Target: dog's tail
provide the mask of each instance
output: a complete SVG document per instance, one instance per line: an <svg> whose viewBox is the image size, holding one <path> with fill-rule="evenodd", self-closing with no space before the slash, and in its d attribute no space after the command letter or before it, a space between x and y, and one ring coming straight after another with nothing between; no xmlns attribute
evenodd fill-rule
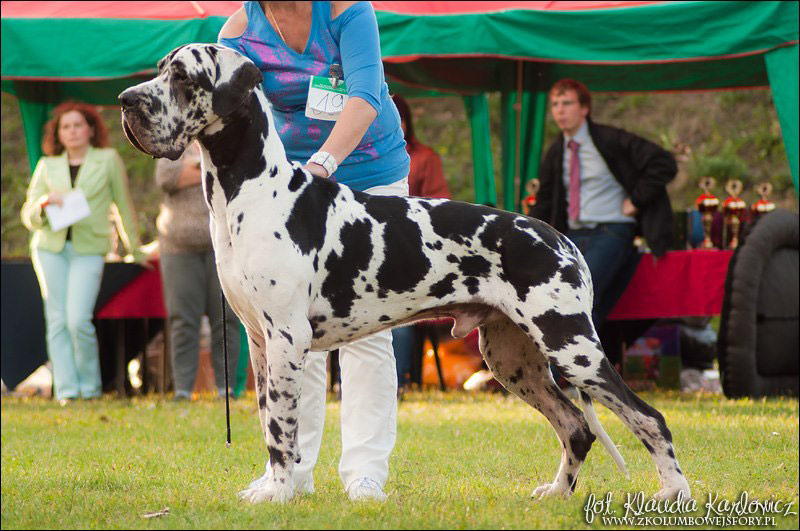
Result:
<svg viewBox="0 0 800 531"><path fill-rule="evenodd" d="M618 451L615 445L600 424L595 411L593 407L591 397L583 391L578 391L578 398L581 404L585 418L591 431L601 442L626 478L631 479L624 460Z"/></svg>

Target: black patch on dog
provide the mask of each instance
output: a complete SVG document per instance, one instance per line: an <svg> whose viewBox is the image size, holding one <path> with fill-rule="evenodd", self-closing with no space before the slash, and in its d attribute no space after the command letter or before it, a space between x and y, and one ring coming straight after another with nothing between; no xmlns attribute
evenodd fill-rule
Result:
<svg viewBox="0 0 800 531"><path fill-rule="evenodd" d="M238 195L245 180L256 179L264 173L266 168L266 160L263 153L264 143L263 139L267 137L269 132L268 119L255 94L251 94L244 104L223 119L223 129L210 135L202 134L198 137L210 154L212 162L217 170L217 178L223 190L227 203L229 203Z"/></svg>
<svg viewBox="0 0 800 531"><path fill-rule="evenodd" d="M591 363L588 358L584 355L576 355L573 360L573 362L577 365L584 367L588 367L592 364Z"/></svg>
<svg viewBox="0 0 800 531"><path fill-rule="evenodd" d="M289 343L289 344L293 345L293 339L291 335L287 332L283 330L280 330L281 335L284 336Z"/></svg>
<svg viewBox="0 0 800 531"><path fill-rule="evenodd" d="M592 339L592 324L588 316L582 313L565 315L560 313L555 310L549 310L541 315L532 319L533 323L542 331L542 340L548 350L553 352L561 350L569 344L577 344L576 337L584 337L590 340Z"/></svg>
<svg viewBox="0 0 800 531"><path fill-rule="evenodd" d="M379 223L384 224L383 234L385 251L384 260L377 272L376 278L379 293L385 293L389 291L400 293L412 290L424 279L430 269L430 262L424 253L421 232L418 224L407 216L409 205L405 200L397 197L371 196L367 194L355 193L354 198L365 205L366 212Z"/></svg>
<svg viewBox="0 0 800 531"><path fill-rule="evenodd" d="M464 285L468 288L468 292L472 295L478 294L479 288L479 280L475 277L468 277L463 281L463 285Z"/></svg>
<svg viewBox="0 0 800 531"><path fill-rule="evenodd" d="M569 438L570 447L578 460L582 462L584 461L596 437L596 436L590 432L587 425L586 428L578 429L571 434Z"/></svg>
<svg viewBox="0 0 800 531"><path fill-rule="evenodd" d="M305 187L295 202L286 224L290 239L295 243L304 255L310 254L312 250L319 251L323 245L326 233L326 224L328 211L340 190L336 184L326 179L314 178L309 186Z"/></svg>
<svg viewBox="0 0 800 531"><path fill-rule="evenodd" d="M278 465L285 469L285 462L286 464L285 454L280 450L272 445L268 445L268 450L270 458L270 462Z"/></svg>
<svg viewBox="0 0 800 531"><path fill-rule="evenodd" d="M364 219L360 220L356 219L351 223L345 223L340 232L340 240L342 244L342 256L338 255L335 251L331 251L325 263L325 270L329 272L322 285L321 294L331 305L335 317L348 317L356 296L354 281L359 276L360 272L367 269L372 255L372 248L370 242L370 234L372 226L369 220Z"/></svg>
<svg viewBox="0 0 800 531"><path fill-rule="evenodd" d="M527 293L530 288L540 285L549 281L558 267L559 259L554 250L544 243L536 241L530 234L517 228L514 223L515 215L498 211L492 211L497 213L497 217L487 224L480 236L480 240L486 249L500 254L500 262L502 267L501 278L511 284L514 288L520 301L525 302Z"/></svg>
<svg viewBox="0 0 800 531"><path fill-rule="evenodd" d="M459 268L464 275L469 276L487 276L491 268L491 262L480 256L468 256L461 259L459 266Z"/></svg>
<svg viewBox="0 0 800 531"><path fill-rule="evenodd" d="M580 289L582 284L581 281L581 275L578 267L576 263L571 263L560 270L560 277L562 281L570 285L576 289Z"/></svg>
<svg viewBox="0 0 800 531"><path fill-rule="evenodd" d="M496 213L496 210L460 202L453 201L441 204L431 208L429 212L432 228L436 234L460 244L465 244L476 232L479 227L484 224L484 215Z"/></svg>
<svg viewBox="0 0 800 531"><path fill-rule="evenodd" d="M294 192L298 190L306 181L306 177L305 173L302 168L296 167L294 169L292 177L288 185L289 191Z"/></svg>
<svg viewBox="0 0 800 531"><path fill-rule="evenodd" d="M207 203L212 211L213 212L212 200L213 198L213 186L214 178L212 173L207 171L205 175L204 184L206 193Z"/></svg>
<svg viewBox="0 0 800 531"><path fill-rule="evenodd" d="M453 283L459 276L454 273L449 273L445 278L435 283L430 287L428 295L438 298L442 298L447 295L454 292L455 290Z"/></svg>

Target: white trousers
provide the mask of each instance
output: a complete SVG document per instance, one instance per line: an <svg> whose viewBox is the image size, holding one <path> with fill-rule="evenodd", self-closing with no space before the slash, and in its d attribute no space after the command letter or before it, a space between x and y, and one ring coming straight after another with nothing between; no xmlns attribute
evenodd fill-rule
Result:
<svg viewBox="0 0 800 531"><path fill-rule="evenodd" d="M342 452L338 472L346 490L357 478L369 477L383 487L388 477L389 459L396 440L397 408L397 377L391 331L387 330L339 348L339 359L341 370L341 418ZM301 462L295 465L293 479L295 486L313 481L313 469L317 461L323 432L326 407L327 369L327 352L309 352L305 362L299 412L298 439ZM408 180L406 178L389 185L370 188L366 192L375 195L408 196Z"/></svg>

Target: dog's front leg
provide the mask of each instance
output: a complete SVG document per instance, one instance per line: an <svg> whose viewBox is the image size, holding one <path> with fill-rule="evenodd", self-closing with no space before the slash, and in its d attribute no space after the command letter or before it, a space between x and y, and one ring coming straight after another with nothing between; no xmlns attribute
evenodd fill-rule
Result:
<svg viewBox="0 0 800 531"><path fill-rule="evenodd" d="M310 348L311 330L308 320L303 317L296 320L280 322L274 320L266 325L267 345L267 354L266 417L264 421L271 472L266 482L247 490L247 499L254 503L269 500L283 503L289 501L294 495L292 476L294 466L300 457L297 443L298 411L302 382L304 360Z"/></svg>

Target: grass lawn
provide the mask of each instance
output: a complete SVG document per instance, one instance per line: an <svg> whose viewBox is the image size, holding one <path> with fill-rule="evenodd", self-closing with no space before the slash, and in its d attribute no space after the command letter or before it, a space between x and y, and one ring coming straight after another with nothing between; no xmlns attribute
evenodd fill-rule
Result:
<svg viewBox="0 0 800 531"><path fill-rule="evenodd" d="M576 492L570 499L530 499L533 488L554 478L560 454L555 434L543 416L515 398L494 394L409 392L399 406L398 439L391 461L386 504L349 502L336 472L340 447L339 402L329 400L323 445L315 473L316 494L299 497L286 505L240 503L235 493L263 472L266 455L253 394L232 403L232 447L225 448L225 402L202 398L191 403L174 403L154 397L74 403L62 408L50 400L2 397L2 528L95 528L286 529L293 528L366 529L417 528L667 528L675 525L613 525L597 517L587 525L584 508L588 497L603 498L610 491L614 515L623 517L626 494L642 491L648 499L660 486L648 452L609 410L597 405L599 418L627 461L632 479L622 477L601 445L595 444L579 476ZM640 395L663 413L673 434L678 459L690 483L698 508L681 516L705 517L709 492L719 503L740 501L743 491L750 500L791 502L790 515L768 513L777 528L798 529L798 403L797 399L730 400L710 395L651 392ZM142 516L169 507L169 514L149 519ZM693 524L694 529L716 527Z"/></svg>

